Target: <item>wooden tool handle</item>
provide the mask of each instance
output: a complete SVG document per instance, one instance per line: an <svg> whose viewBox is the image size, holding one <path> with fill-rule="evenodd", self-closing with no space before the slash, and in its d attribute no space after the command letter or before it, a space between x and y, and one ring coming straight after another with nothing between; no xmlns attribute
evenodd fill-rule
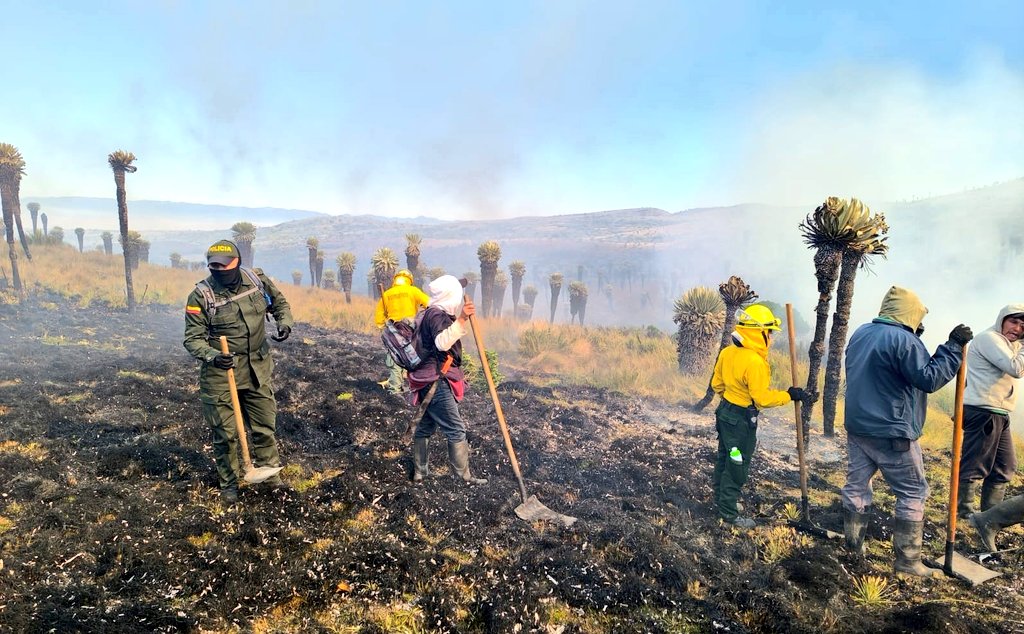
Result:
<svg viewBox="0 0 1024 634"><path fill-rule="evenodd" d="M959 476L963 436L963 403L966 379L967 363L967 345L963 345L961 362L957 375L955 392L954 411L953 442L951 464L949 515L947 531L947 540L946 563L947 567L951 566L952 552L952 546L955 542L957 515L957 507Z"/></svg>
<svg viewBox="0 0 1024 634"><path fill-rule="evenodd" d="M236 382L233 368L227 368L227 374L230 394L233 408L237 434L241 449L244 466L247 472L253 470L253 464L251 460L248 448L241 407L238 395ZM220 336L221 352L226 355L230 353L226 336Z"/></svg>
<svg viewBox="0 0 1024 634"><path fill-rule="evenodd" d="M807 521L808 509L808 476L806 466L800 401L794 400L795 421L798 457L800 473L801 499L802 511ZM792 385L797 386L798 382L795 329L792 304L786 303L786 310L787 325Z"/></svg>
<svg viewBox="0 0 1024 634"><path fill-rule="evenodd" d="M481 362L481 367L487 382L505 444L520 490L522 500L525 504L528 497L523 479L500 403L496 389L486 356L482 338L478 323L475 319L475 315L468 315Z"/></svg>

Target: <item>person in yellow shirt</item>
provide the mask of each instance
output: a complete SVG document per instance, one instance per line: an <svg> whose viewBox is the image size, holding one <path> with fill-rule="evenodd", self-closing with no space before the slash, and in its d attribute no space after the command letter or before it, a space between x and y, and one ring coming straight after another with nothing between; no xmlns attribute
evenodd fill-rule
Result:
<svg viewBox="0 0 1024 634"><path fill-rule="evenodd" d="M786 390L774 390L770 388L771 373L767 358L773 332L780 330L780 322L766 306L755 304L739 311L736 330L732 334L732 344L720 352L715 365L712 381L712 389L722 397L716 412L716 429L718 433L718 454L713 476L714 499L719 513L723 521L745 529L753 528L755 523L752 519L739 516L737 498L748 477L751 458L756 445L757 419L759 410L788 404L795 400L808 401L811 396L801 387L791 387Z"/></svg>
<svg viewBox="0 0 1024 634"><path fill-rule="evenodd" d="M375 314L375 322L378 328L383 328L387 319L396 321L406 320L411 324L418 312L428 306L430 299L423 291L413 285L414 278L410 271L402 269L393 276L393 285L388 289L383 291L381 299L377 303ZM405 381L405 371L395 363L390 354L385 352L385 364L389 372L389 377L384 385L387 390L395 395L403 392Z"/></svg>

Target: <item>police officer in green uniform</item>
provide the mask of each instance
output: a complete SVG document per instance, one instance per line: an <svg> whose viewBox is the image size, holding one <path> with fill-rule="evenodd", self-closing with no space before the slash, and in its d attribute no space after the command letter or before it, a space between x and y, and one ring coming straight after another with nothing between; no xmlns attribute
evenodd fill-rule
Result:
<svg viewBox="0 0 1024 634"><path fill-rule="evenodd" d="M277 336L271 336L276 342L288 338L294 323L288 302L269 278L259 269L242 269L238 247L232 241L222 240L213 244L206 253L211 276L198 283L187 299L183 345L200 363L200 393L204 418L213 430L213 447L222 498L227 503L237 502L239 465L236 427L227 374L228 368L233 368L245 423L251 431L251 448L254 466L281 466L275 437L276 421L276 403L271 383L273 363L265 330L267 312L276 320ZM220 336L226 336L230 354L221 354ZM281 486L280 476L266 480L272 486Z"/></svg>

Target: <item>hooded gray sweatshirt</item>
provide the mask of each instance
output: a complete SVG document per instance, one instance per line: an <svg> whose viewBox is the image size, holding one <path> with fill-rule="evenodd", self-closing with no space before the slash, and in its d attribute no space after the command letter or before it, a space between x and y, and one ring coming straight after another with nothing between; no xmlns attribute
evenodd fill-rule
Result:
<svg viewBox="0 0 1024 634"><path fill-rule="evenodd" d="M964 397L965 404L1006 414L1014 409L1017 395L1015 388L1016 380L1024 376L1024 345L1020 342L1011 342L1001 334L1003 320L1010 315L1024 313L1024 304L1009 304L1000 311L994 326L987 329L974 338L968 347L966 385Z"/></svg>

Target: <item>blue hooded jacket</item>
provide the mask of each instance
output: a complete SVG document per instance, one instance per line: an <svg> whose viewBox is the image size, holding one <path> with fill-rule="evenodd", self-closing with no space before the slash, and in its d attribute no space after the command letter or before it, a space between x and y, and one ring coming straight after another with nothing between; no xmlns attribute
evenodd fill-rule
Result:
<svg viewBox="0 0 1024 634"><path fill-rule="evenodd" d="M939 346L934 355L929 356L927 349L915 332L928 310L912 291L893 286L883 300L878 318L859 327L851 338L846 351L845 429L851 434L883 438L904 438L915 440L921 436L926 414L927 394L936 391L955 377L960 365L963 346L951 340Z"/></svg>

